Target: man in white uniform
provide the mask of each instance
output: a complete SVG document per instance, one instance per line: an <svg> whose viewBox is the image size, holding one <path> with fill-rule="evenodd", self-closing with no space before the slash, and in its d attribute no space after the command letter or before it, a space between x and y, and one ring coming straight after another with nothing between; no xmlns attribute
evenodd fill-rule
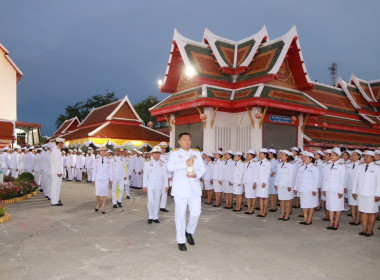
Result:
<svg viewBox="0 0 380 280"><path fill-rule="evenodd" d="M33 146L29 148L27 153L25 155L25 171L30 173L34 174L34 156L35 158L34 152L34 148Z"/></svg>
<svg viewBox="0 0 380 280"><path fill-rule="evenodd" d="M62 181L63 165L63 161L61 151L63 147L64 139L60 138L55 138L56 146L52 147L52 151L50 155L50 162L51 186L50 192L51 204L53 206L61 206L63 205L59 199L60 195Z"/></svg>
<svg viewBox="0 0 380 280"><path fill-rule="evenodd" d="M185 243L185 237L190 245L194 245L195 243L192 236L195 232L201 211L201 198L202 192L200 180L205 173L205 167L200 152L191 149L191 135L186 132L180 134L178 142L181 148L173 150L170 154L168 165L168 171L173 173L173 184L172 195L174 196L175 208L175 222L176 226L178 247L180 251L187 251ZM190 216L186 227L186 211L189 206Z"/></svg>
<svg viewBox="0 0 380 280"><path fill-rule="evenodd" d="M38 147L36 155L34 157L34 178L35 182L39 187L40 190L41 188L41 176L40 165L40 161L42 149Z"/></svg>
<svg viewBox="0 0 380 280"><path fill-rule="evenodd" d="M67 159L66 152L64 151L62 151L63 165L63 172L62 179L66 180L67 178Z"/></svg>
<svg viewBox="0 0 380 280"><path fill-rule="evenodd" d="M29 151L24 147L21 148L21 153L19 155L19 175L20 175L26 171L25 168L25 161L26 153Z"/></svg>
<svg viewBox="0 0 380 280"><path fill-rule="evenodd" d="M126 179L126 176L124 166L124 161L121 155L121 150L118 146L114 150L115 156L111 159L112 167L113 178L112 189L112 198L113 208L117 208L117 206L122 207L122 199L124 188L124 183ZM119 187L119 195L117 199L117 190Z"/></svg>
<svg viewBox="0 0 380 280"><path fill-rule="evenodd" d="M11 171L11 176L16 179L18 178L19 164L19 152L18 154L19 147L17 146L15 146L13 151L10 156L10 162L9 167Z"/></svg>
<svg viewBox="0 0 380 280"><path fill-rule="evenodd" d="M78 153L76 159L75 165L76 173L76 181L78 182L82 182L82 178L84 167L84 156L82 154L82 150L78 149Z"/></svg>
<svg viewBox="0 0 380 280"><path fill-rule="evenodd" d="M74 171L75 161L73 153L73 150L69 149L69 152L67 156L66 162L67 166L68 176L67 180L70 181L72 181L74 178Z"/></svg>
<svg viewBox="0 0 380 280"><path fill-rule="evenodd" d="M93 167L95 160L95 156L93 154L93 150L90 146L88 149L88 152L86 156L85 161L84 163L87 175L87 182L91 182L92 176Z"/></svg>
<svg viewBox="0 0 380 280"><path fill-rule="evenodd" d="M126 179L124 183L124 187L126 194L126 198L129 199L130 199L130 189L131 173L130 162L131 158L131 154L129 150L125 149L124 151L123 149L124 170L125 168Z"/></svg>
<svg viewBox="0 0 380 280"><path fill-rule="evenodd" d="M134 167L135 171L135 184L134 186L139 189L143 188L142 187L142 183L143 171L145 161L143 157L143 153L139 151L137 152L137 156Z"/></svg>
<svg viewBox="0 0 380 280"><path fill-rule="evenodd" d="M133 147L132 154L132 155L130 159L131 178L130 182L130 186L135 187L136 185L136 172L135 167L137 160L137 154L138 150L137 150L134 148Z"/></svg>
<svg viewBox="0 0 380 280"><path fill-rule="evenodd" d="M170 212L166 208L168 193L169 192L165 190L167 185L168 185L168 182L164 182L161 194L160 203L160 211L165 212ZM169 159L169 155L166 152L167 146L166 142L162 142L158 145L161 149L161 153L160 160L164 162L165 164L166 170L167 168L167 164ZM168 173L167 176L169 183L171 180L172 175L170 172L166 172Z"/></svg>
<svg viewBox="0 0 380 280"><path fill-rule="evenodd" d="M7 176L9 172L9 156L8 149L7 147L3 149L1 154L0 157L0 167L4 174L4 176Z"/></svg>
<svg viewBox="0 0 380 280"><path fill-rule="evenodd" d="M144 166L143 175L143 192L147 194L148 198L147 206L149 215L148 220L148 224L151 224L152 222L159 223L158 217L158 213L161 194L163 189L167 192L169 188L168 185L168 180L167 176L168 172L166 163L160 159L161 155L161 151L162 147L156 146L151 151L152 155L152 159L145 162Z"/></svg>

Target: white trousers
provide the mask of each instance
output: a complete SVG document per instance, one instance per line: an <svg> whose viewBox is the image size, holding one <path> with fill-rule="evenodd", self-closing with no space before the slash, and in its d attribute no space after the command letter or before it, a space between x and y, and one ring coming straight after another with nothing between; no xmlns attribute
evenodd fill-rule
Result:
<svg viewBox="0 0 380 280"><path fill-rule="evenodd" d="M18 178L18 171L15 171L18 169L11 169L11 176L16 179Z"/></svg>
<svg viewBox="0 0 380 280"><path fill-rule="evenodd" d="M147 194L148 199L147 206L149 215L149 219L158 219L159 205L160 203L161 189L149 189L148 187Z"/></svg>
<svg viewBox="0 0 380 280"><path fill-rule="evenodd" d="M112 203L114 206L117 202L121 203L122 202L122 198L124 189L124 180L122 179L113 179L112 190ZM118 198L116 197L117 193L117 189L119 186L119 196Z"/></svg>
<svg viewBox="0 0 380 280"><path fill-rule="evenodd" d="M51 204L57 204L59 200L61 188L62 181L62 177L58 177L58 175L56 174L49 174L50 179L51 177L52 183L51 181L50 196L51 201L50 199Z"/></svg>
<svg viewBox="0 0 380 280"><path fill-rule="evenodd" d="M161 199L160 204L160 208L166 208L167 203L167 199L168 195L165 189L167 186L167 185L163 187L160 194Z"/></svg>
<svg viewBox="0 0 380 280"><path fill-rule="evenodd" d="M134 186L138 188L142 188L143 175L142 174L140 175L137 173L135 176L135 184Z"/></svg>
<svg viewBox="0 0 380 280"><path fill-rule="evenodd" d="M63 168L63 172L62 179L66 179L67 175L66 177L67 168Z"/></svg>
<svg viewBox="0 0 380 280"><path fill-rule="evenodd" d="M201 196L180 197L176 196L174 197L175 207L175 220L177 236L177 243L185 243L186 238L185 236L185 232L192 234L194 234L198 223L199 217L201 213ZM186 212L188 206L190 214L188 222L186 227Z"/></svg>
<svg viewBox="0 0 380 280"><path fill-rule="evenodd" d="M71 181L73 180L74 176L74 168L68 167L68 180Z"/></svg>
<svg viewBox="0 0 380 280"><path fill-rule="evenodd" d="M125 180L124 183L124 188L126 193L127 194L125 195L130 197L130 180Z"/></svg>
<svg viewBox="0 0 380 280"><path fill-rule="evenodd" d="M80 168L76 168L76 180L81 181L82 181L82 174L83 176L82 169Z"/></svg>
<svg viewBox="0 0 380 280"><path fill-rule="evenodd" d="M87 181L90 182L92 181L92 173L93 169L92 168L88 168L86 169L87 171Z"/></svg>
<svg viewBox="0 0 380 280"><path fill-rule="evenodd" d="M40 171L35 171L34 174L34 180L37 185L40 185L41 183L41 175Z"/></svg>

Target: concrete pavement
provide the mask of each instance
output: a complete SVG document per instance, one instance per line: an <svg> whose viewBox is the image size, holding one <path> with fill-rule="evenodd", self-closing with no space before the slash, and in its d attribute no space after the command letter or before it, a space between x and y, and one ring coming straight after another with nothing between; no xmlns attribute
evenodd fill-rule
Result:
<svg viewBox="0 0 380 280"><path fill-rule="evenodd" d="M380 277L380 231L376 229L380 224L377 222L374 236L368 238L357 235L361 228L348 225L349 219L346 212L342 214L339 231L326 231L327 222L322 222L322 212L317 212L312 225L308 226L298 225L300 209L295 209L289 222L277 221L278 213L269 213L266 218L259 218L254 215L248 216L241 213L234 213L229 210L202 205L202 214L195 237L196 246L187 245L188 251L183 253L178 250L175 238L174 212L173 199L168 199L169 213L160 212L160 224L147 224L146 196L139 190L131 190L132 199L123 201L124 208L113 209L110 198L107 202L106 215L94 212L95 204L94 188L92 184L63 182L61 197L64 207L52 207L42 194L19 203L9 205L9 213L13 216L11 221L0 225L0 279L95 279L170 279L271 279L375 279Z"/></svg>

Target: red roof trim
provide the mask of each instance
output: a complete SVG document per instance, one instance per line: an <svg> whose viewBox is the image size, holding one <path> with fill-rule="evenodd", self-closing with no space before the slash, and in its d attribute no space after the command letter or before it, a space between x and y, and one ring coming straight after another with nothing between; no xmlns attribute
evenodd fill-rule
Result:
<svg viewBox="0 0 380 280"><path fill-rule="evenodd" d="M362 114L377 117L375 116L380 116L380 112L369 111L364 109L357 109L357 112L360 114Z"/></svg>
<svg viewBox="0 0 380 280"><path fill-rule="evenodd" d="M330 129L342 130L346 131L357 132L372 134L376 134L380 135L380 131L372 129L368 129L356 127L341 125L336 124L332 124L327 122L329 130ZM309 120L306 124L306 126L315 127L323 127L323 122L319 121L311 121Z"/></svg>
<svg viewBox="0 0 380 280"><path fill-rule="evenodd" d="M28 127L41 128L41 125L36 123L32 123L26 122L16 121L15 123L16 127Z"/></svg>

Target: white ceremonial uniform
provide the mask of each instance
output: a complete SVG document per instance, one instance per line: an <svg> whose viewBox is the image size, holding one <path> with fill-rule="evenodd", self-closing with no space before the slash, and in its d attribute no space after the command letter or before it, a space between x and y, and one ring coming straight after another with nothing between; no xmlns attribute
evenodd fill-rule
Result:
<svg viewBox="0 0 380 280"><path fill-rule="evenodd" d="M232 185L233 175L233 170L235 163L233 159L228 159L230 160L221 161L221 165L222 165L221 169L222 175L221 173L222 187L222 191L225 193L229 194L233 193L233 186L229 184L231 183ZM216 188L215 184L216 184L214 181L214 189L216 192ZM220 187L220 185L218 182L218 187Z"/></svg>
<svg viewBox="0 0 380 280"><path fill-rule="evenodd" d="M10 156L10 160L9 167L11 170L11 176L14 178L18 178L19 160L19 155L15 150Z"/></svg>
<svg viewBox="0 0 380 280"><path fill-rule="evenodd" d="M221 159L215 159L212 166L212 177L214 189L215 192L223 192L223 188L222 184L219 183L222 182L223 171L224 169L223 165L224 165L226 161L222 161ZM231 186L231 191L228 193L232 193L232 188Z"/></svg>
<svg viewBox="0 0 380 280"><path fill-rule="evenodd" d="M19 155L19 173L20 175L25 172L25 156L26 156L24 152L21 152Z"/></svg>
<svg viewBox="0 0 380 280"><path fill-rule="evenodd" d="M212 175L213 167L213 161L210 161L205 163L205 171L206 169L204 176L203 175L203 180L205 188L206 191L215 189L214 188L212 183L211 185L211 181L213 177Z"/></svg>
<svg viewBox="0 0 380 280"><path fill-rule="evenodd" d="M248 199L252 199L256 198L256 190L253 189L253 185L255 181L255 177L257 172L257 163L258 162L253 159L245 163L244 168L243 181L245 196Z"/></svg>
<svg viewBox="0 0 380 280"><path fill-rule="evenodd" d="M41 153L37 153L34 157L34 178L35 182L39 187L41 184L41 178L40 163Z"/></svg>
<svg viewBox="0 0 380 280"><path fill-rule="evenodd" d="M271 165L269 161L265 158L265 159L258 162L257 173L255 180L256 186L257 184L256 191L256 196L262 198L268 198L269 194L269 185L268 187L271 169ZM262 184L265 183L265 187L263 189Z"/></svg>
<svg viewBox="0 0 380 280"><path fill-rule="evenodd" d="M113 174L112 179L113 177L112 192L112 204L116 206L117 202L121 203L124 190L124 183L126 179L126 177L124 165L124 160L122 156L115 156L111 159L112 165L112 170ZM117 199L117 190L119 187L119 195Z"/></svg>
<svg viewBox="0 0 380 280"><path fill-rule="evenodd" d="M25 156L25 171L33 174L34 170L34 159L35 155L31 152L28 152Z"/></svg>
<svg viewBox="0 0 380 280"><path fill-rule="evenodd" d="M273 178L271 175L269 178L269 193L270 195L274 195L278 194L278 191L274 188L275 184L276 176L277 176L277 172L278 160L274 158L270 160L271 166L271 170L270 174L274 173Z"/></svg>
<svg viewBox="0 0 380 280"><path fill-rule="evenodd" d="M319 176L319 168L312 163L307 164L309 165L304 164L299 170L297 176L296 184L295 185L294 190L300 193L300 207L304 209L313 208L317 207L319 204L318 190ZM316 195L313 195L312 192L316 192Z"/></svg>
<svg viewBox="0 0 380 280"><path fill-rule="evenodd" d="M83 155L77 155L75 164L76 178L77 181L82 181L82 177L84 168L84 161L85 159Z"/></svg>
<svg viewBox="0 0 380 280"><path fill-rule="evenodd" d="M286 162L284 163L279 163L277 167L277 173L275 181L275 185L277 186L278 190L278 199L281 200L291 200L294 198L294 194L293 190L294 186L293 181L294 174L295 164L290 162ZM290 188L290 191L287 189Z"/></svg>
<svg viewBox="0 0 380 280"><path fill-rule="evenodd" d="M235 164L233 170L232 182L233 184L233 194L236 195L242 195L243 193L243 177L245 164L240 159L239 161L235 161Z"/></svg>
<svg viewBox="0 0 380 280"><path fill-rule="evenodd" d="M353 198L352 193L353 183L356 171L357 171L360 164L360 162L359 160L355 162L350 162L350 163L346 165L345 182L344 186L347 190L348 205L353 206L357 206L358 204L357 200Z"/></svg>
<svg viewBox="0 0 380 280"><path fill-rule="evenodd" d="M130 181L132 180L128 179L131 177L132 171L131 173L130 162L130 157L123 157L124 168L126 176L126 179L124 183L124 188L127 197L130 197Z"/></svg>
<svg viewBox="0 0 380 280"><path fill-rule="evenodd" d="M143 170L145 161L143 157L141 156L139 157L137 157L135 161L135 172L136 170L135 179L135 185L133 185L137 188L142 188Z"/></svg>
<svg viewBox="0 0 380 280"><path fill-rule="evenodd" d="M1 165L0 167L1 169L4 174L4 176L7 176L9 172L9 166L10 160L9 155L5 150L0 156L0 160L2 164L0 164Z"/></svg>
<svg viewBox="0 0 380 280"><path fill-rule="evenodd" d="M62 179L66 179L67 177L67 157L66 155L62 155L63 161L63 172Z"/></svg>
<svg viewBox="0 0 380 280"><path fill-rule="evenodd" d="M47 175L46 176L45 163L45 157L46 151L43 149L40 154L39 162L40 178L40 189L44 190L45 184L45 179Z"/></svg>
<svg viewBox="0 0 380 280"><path fill-rule="evenodd" d="M322 191L326 191L326 209L329 211L344 211L344 197L339 198L337 194L344 194L345 174L346 169L344 164L337 161L336 163L331 162L328 166L327 164L324 174L324 178Z"/></svg>
<svg viewBox="0 0 380 280"><path fill-rule="evenodd" d="M69 154L67 157L66 164L67 162L68 179L67 177L68 181L72 181L74 178L74 171L75 163L75 159L73 154Z"/></svg>
<svg viewBox="0 0 380 280"><path fill-rule="evenodd" d="M131 170L131 180L130 184L135 187L136 185L136 172L135 168L137 161L138 158L136 154L134 155L132 155L130 159L130 166L129 166Z"/></svg>
<svg viewBox="0 0 380 280"><path fill-rule="evenodd" d="M109 193L109 185L113 180L112 164L111 160L106 157L101 157L96 158L94 165L92 181L95 182L95 190L96 196L105 196L107 197Z"/></svg>
<svg viewBox="0 0 380 280"><path fill-rule="evenodd" d="M163 187L161 191L160 204L160 208L162 209L166 209L167 201L167 197L168 195L165 189L168 184L165 181L163 184ZM169 156L166 152L165 154L161 154L160 159L162 161L166 164L165 165L166 171L167 169L167 165L169 158ZM172 177L172 175L171 173L167 171L167 175L167 177L168 179Z"/></svg>
<svg viewBox="0 0 380 280"><path fill-rule="evenodd" d="M52 205L59 203L60 199L60 195L62 180L63 164L62 155L60 149L56 146L55 146L50 154L50 171L51 177L52 183L51 181L50 196L50 201Z"/></svg>
<svg viewBox="0 0 380 280"><path fill-rule="evenodd" d="M90 182L92 177L93 167L95 160L95 156L93 154L89 155L87 154L85 158L84 165L86 169L87 177L87 181Z"/></svg>
<svg viewBox="0 0 380 280"><path fill-rule="evenodd" d="M380 197L380 165L373 162L368 165L364 163L359 165L356 172L354 177L354 181L352 191L353 194L357 194L358 206L359 211L361 212L370 214L379 212L379 203L375 202L375 196Z"/></svg>
<svg viewBox="0 0 380 280"><path fill-rule="evenodd" d="M175 208L175 219L177 235L177 243L185 243L185 232L194 235L201 211L201 197L202 193L200 181L205 172L205 167L200 152L191 149L186 151L181 148L180 149L171 151L168 164L168 171L173 173L173 182L172 195L174 196ZM196 178L190 178L186 176L187 172L186 169L187 167L186 162L190 157L194 157L194 165ZM186 227L186 210L189 206L190 216Z"/></svg>
<svg viewBox="0 0 380 280"><path fill-rule="evenodd" d="M147 187L147 194L148 200L147 204L149 219L154 219L152 220L158 219L158 214L160 206L160 198L162 193L162 189L168 188L168 174L167 165L161 158L157 160L153 159L149 160L144 163L143 174L143 187Z"/></svg>
<svg viewBox="0 0 380 280"><path fill-rule="evenodd" d="M45 156L45 168L47 175L45 178L46 182L45 185L44 194L50 198L51 198L51 190L53 179L54 179L51 172L51 155L52 151L50 150L48 150Z"/></svg>

